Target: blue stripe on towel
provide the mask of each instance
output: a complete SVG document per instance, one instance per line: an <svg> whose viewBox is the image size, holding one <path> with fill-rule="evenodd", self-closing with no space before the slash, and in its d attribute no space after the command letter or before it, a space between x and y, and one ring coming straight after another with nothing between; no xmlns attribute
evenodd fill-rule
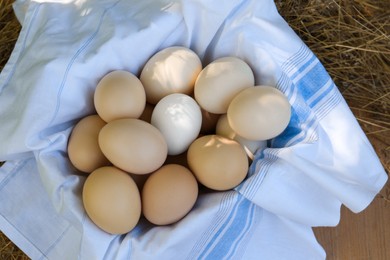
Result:
<svg viewBox="0 0 390 260"><path fill-rule="evenodd" d="M266 149L257 153L249 171L247 180L230 192L226 192L223 198L219 209L209 227L194 246L188 259L231 259L239 257L245 252L245 241L249 239L259 218L262 211L257 205L251 202L255 197L260 186L273 164L278 158L279 149ZM317 138L316 129L320 120L340 102L341 96L327 72L317 58L305 45L299 51L281 66L283 73L276 87L284 92L292 105L292 116L288 127L283 134L271 141L273 148L289 146L302 142L312 142ZM245 196L240 196L236 191Z"/></svg>
<svg viewBox="0 0 390 260"><path fill-rule="evenodd" d="M51 126L57 117L60 110L61 104L61 99L63 91L66 86L68 77L71 70L76 60L87 48L93 41L96 37L100 31L104 18L105 18L108 11L113 8L120 2L118 1L113 4L104 10L102 14L95 30L85 41L75 53L70 60L66 68L63 76L62 77L61 85L60 86L57 93L57 100L55 109L50 121L48 125Z"/></svg>
<svg viewBox="0 0 390 260"><path fill-rule="evenodd" d="M257 206L245 198L232 191L233 196L229 198L235 201L234 205L229 212L225 212L223 221L218 221L218 223L213 223L218 225L218 229L211 234L208 234L207 243L203 243L203 247L198 249L196 259L232 259L232 257L236 257L243 254L245 250L245 243L242 243L243 239L248 239L253 231L254 230L253 225L257 223L259 219Z"/></svg>
<svg viewBox="0 0 390 260"><path fill-rule="evenodd" d="M252 200L256 194L258 188L266 176L269 170L272 165L277 159L277 155L280 150L278 149L269 149L259 152L261 153L256 154L256 158L254 159L256 163L252 163L249 169L248 176L248 180L243 182L237 187L234 189L243 194L250 200ZM262 174L257 174L260 173Z"/></svg>
<svg viewBox="0 0 390 260"><path fill-rule="evenodd" d="M313 133L318 125L319 116L323 117L341 100L340 95L337 89L329 75L321 63L313 53L304 44L301 49L281 66L283 73L277 84L277 89L288 89L285 93L289 100L292 106L292 113L290 122L286 130L278 137L272 140L271 145L275 148L279 148L296 144L300 142L310 142L315 141L317 135Z"/></svg>
<svg viewBox="0 0 390 260"><path fill-rule="evenodd" d="M235 189L250 200L255 199L256 194L268 172L278 158L278 153L282 147L292 146L299 143L308 143L316 141L318 137L317 130L320 120L326 116L329 112L343 100L341 95L331 78L321 63L313 53L304 45L301 49L281 66L283 72L276 86L279 89L284 91L292 106L292 113L289 125L281 135L270 141L272 149L266 149L257 153L253 162L250 167L247 180L240 185Z"/></svg>
<svg viewBox="0 0 390 260"><path fill-rule="evenodd" d="M202 248L206 247L211 241L212 236L217 233L220 228L222 227L225 220L229 212L231 212L233 208L236 203L237 195L233 192L225 192L219 206L218 212L217 212L212 220L210 225L208 229L202 234L201 239L199 239L192 249L187 259L196 259L195 256L199 254L202 250Z"/></svg>

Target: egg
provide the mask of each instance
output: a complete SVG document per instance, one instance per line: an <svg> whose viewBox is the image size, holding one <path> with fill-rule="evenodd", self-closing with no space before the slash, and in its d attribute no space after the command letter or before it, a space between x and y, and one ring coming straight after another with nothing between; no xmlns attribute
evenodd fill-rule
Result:
<svg viewBox="0 0 390 260"><path fill-rule="evenodd" d="M97 115L91 115L81 119L75 126L72 130L67 146L68 156L70 160L74 167L80 171L85 173L89 173L98 168L103 166L110 165L109 160L105 157L100 148L98 144L98 137L100 130L107 124Z"/></svg>
<svg viewBox="0 0 390 260"><path fill-rule="evenodd" d="M267 141L263 140L249 140L238 135L230 126L227 118L227 114L224 114L220 116L216 126L216 134L236 141L241 144L244 148L249 158L253 160L255 152L259 149L262 149L267 147Z"/></svg>
<svg viewBox="0 0 390 260"><path fill-rule="evenodd" d="M190 95L193 91L194 84L198 75L202 68L202 64L200 59L195 52L188 48L180 46L173 46L164 49L158 52L151 57L144 66L140 75L140 79L144 86L146 94L147 101L152 104L155 104L164 97L170 94L179 93Z"/></svg>
<svg viewBox="0 0 390 260"><path fill-rule="evenodd" d="M135 174L146 174L156 170L161 166L162 166L167 156L168 147L164 137L157 128L150 124L141 120L128 118L130 119L117 119L106 124L101 130L98 137L98 143L103 153L112 163L112 164L125 171Z"/></svg>
<svg viewBox="0 0 390 260"><path fill-rule="evenodd" d="M136 76L129 72L125 71L121 71L113 71L104 76L99 82L94 93L94 104L97 112L100 117L107 122L117 119L124 118L138 118L144 110L146 101L146 96L144 88L140 80Z"/></svg>
<svg viewBox="0 0 390 260"><path fill-rule="evenodd" d="M196 180L190 170L180 165L174 164L168 164L153 173L145 182L142 192L142 211L145 218L155 225L166 225L174 223L181 219L193 208L198 196L198 185Z"/></svg>
<svg viewBox="0 0 390 260"><path fill-rule="evenodd" d="M275 88L270 86L256 86L244 90L234 97L229 106L227 113L229 124L234 131L239 135L250 140L267 140L275 137L282 133L288 125L291 115L291 106L286 96L282 92Z"/></svg>
<svg viewBox="0 0 390 260"><path fill-rule="evenodd" d="M139 220L141 215L141 199L139 191L134 181L126 172L111 166L107 166L96 169L88 176L83 186L82 195L83 204L87 214L96 225L103 230L111 234L124 234L130 231L135 227Z"/></svg>
<svg viewBox="0 0 390 260"><path fill-rule="evenodd" d="M232 189L241 183L246 177L249 165L247 156L245 150L238 142L218 135L206 135L195 140L190 146L187 152L187 159L190 169L201 184L211 189L220 191Z"/></svg>
<svg viewBox="0 0 390 260"><path fill-rule="evenodd" d="M253 72L246 62L236 57L224 57L216 60L207 65L199 74L194 87L194 95L196 100L203 109L211 113L218 114L222 114L226 113L229 105L234 96L243 90L249 87L253 87L255 81Z"/></svg>
<svg viewBox="0 0 390 260"><path fill-rule="evenodd" d="M200 131L202 120L202 116L200 108L194 99L187 95L179 93L171 94L165 97L158 102L153 111L151 119L151 124L155 126L162 134L167 142L169 155L177 155L186 151L191 142L196 139Z"/></svg>

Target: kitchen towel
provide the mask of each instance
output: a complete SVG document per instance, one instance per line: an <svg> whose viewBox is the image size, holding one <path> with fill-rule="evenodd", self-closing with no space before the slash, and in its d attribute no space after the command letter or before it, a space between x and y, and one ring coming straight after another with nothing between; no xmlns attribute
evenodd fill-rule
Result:
<svg viewBox="0 0 390 260"><path fill-rule="evenodd" d="M312 227L338 225L341 204L356 212L364 210L387 181L387 176L376 154L334 83L318 59L294 32L278 13L274 2L270 0L65 0L19 0L14 3L15 13L23 26L14 49L0 76L0 161L7 161L0 169L0 229L32 259L298 259L325 259L325 252L315 239ZM126 70L138 75L146 61L156 52L170 46L184 46L196 51L204 65L220 57L235 56L245 60L253 70L257 85L271 85L284 92L292 106L292 116L288 127L280 136L269 141L269 147L257 151L245 181L233 190L201 194L192 211L182 220L170 226L154 226L143 219L130 233L123 235L110 235L97 228L86 215L81 202L81 191L85 176L79 174L69 162L66 149L68 138L73 126L84 116L96 113L93 107L93 93L98 81L111 70Z"/></svg>

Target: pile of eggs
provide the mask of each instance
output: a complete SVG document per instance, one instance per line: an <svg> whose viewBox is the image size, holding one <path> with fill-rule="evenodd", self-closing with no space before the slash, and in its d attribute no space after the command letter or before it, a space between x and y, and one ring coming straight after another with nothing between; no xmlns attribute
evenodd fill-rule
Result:
<svg viewBox="0 0 390 260"><path fill-rule="evenodd" d="M275 88L270 86L256 86L253 72L247 63L237 57L223 57L212 62L203 68L200 58L190 49L178 45L161 50L151 57L144 66L139 77L127 71L113 71L104 76L99 82L94 93L94 105L97 113L81 119L73 129L68 142L68 155L71 162L76 169L87 174L82 193L82 199L85 210L92 221L103 230L112 234L123 234L132 230L142 216L152 223L158 225L166 225L174 223L183 218L195 205L200 187L205 187L211 190L222 191L232 189L241 183L246 177L249 165L255 151L266 146L266 141L282 133L289 123L291 112L290 104L285 96Z"/></svg>

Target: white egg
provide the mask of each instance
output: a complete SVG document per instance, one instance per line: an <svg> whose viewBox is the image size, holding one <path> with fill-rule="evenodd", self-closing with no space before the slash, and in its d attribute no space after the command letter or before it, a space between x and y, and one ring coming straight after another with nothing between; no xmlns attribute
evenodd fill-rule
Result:
<svg viewBox="0 0 390 260"><path fill-rule="evenodd" d="M165 138L168 145L168 155L177 155L186 151L191 143L198 137L201 128L202 118L201 109L194 99L187 95L179 93L171 94L161 99L154 108L151 119L151 124L155 126L162 134Z"/></svg>

